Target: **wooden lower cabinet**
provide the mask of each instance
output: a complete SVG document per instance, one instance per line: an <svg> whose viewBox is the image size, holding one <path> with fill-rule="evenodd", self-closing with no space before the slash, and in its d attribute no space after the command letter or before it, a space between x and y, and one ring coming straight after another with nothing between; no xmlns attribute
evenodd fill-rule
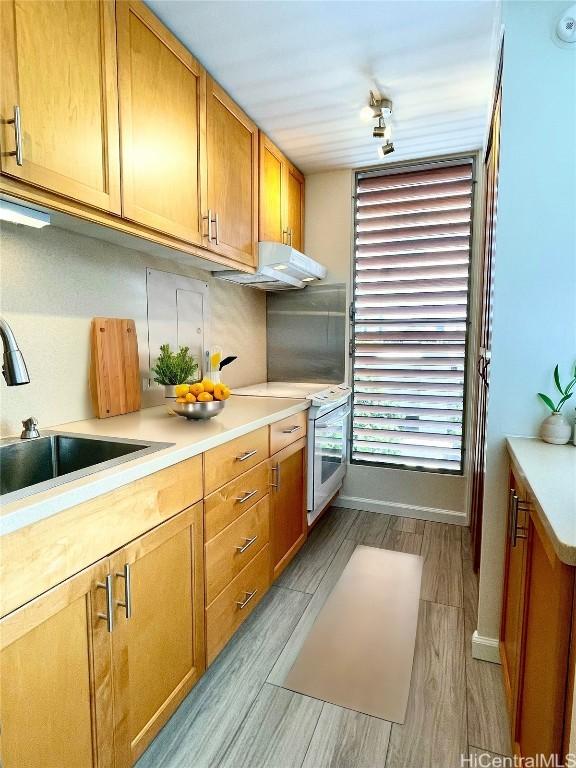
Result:
<svg viewBox="0 0 576 768"><path fill-rule="evenodd" d="M557 756L560 765L568 749L574 678L573 658L576 645L571 636L573 617L575 568L562 563L556 555L528 494L512 472L505 568L505 576L500 649L515 753L527 759L540 754Z"/></svg>
<svg viewBox="0 0 576 768"><path fill-rule="evenodd" d="M203 506L200 502L1 620L0 627L0 681L1 763L3 768L124 767L133 764L205 670L202 536Z"/></svg>
<svg viewBox="0 0 576 768"><path fill-rule="evenodd" d="M3 768L62 768L67 765L82 768L113 765L111 666L110 638L105 621L97 615L106 613L105 589L98 588L98 584L104 584L108 570L108 561L101 561L6 617L0 624L0 718L1 728L0 761Z"/></svg>
<svg viewBox="0 0 576 768"><path fill-rule="evenodd" d="M272 476L270 501L271 509L272 579L277 578L295 555L307 538L306 491L306 439L299 439L271 457L271 472Z"/></svg>
<svg viewBox="0 0 576 768"><path fill-rule="evenodd" d="M203 504L199 503L117 552L110 560L114 586L114 627L111 635L114 689L115 745L117 764L130 765L137 759L200 677L204 670L203 577L202 534Z"/></svg>

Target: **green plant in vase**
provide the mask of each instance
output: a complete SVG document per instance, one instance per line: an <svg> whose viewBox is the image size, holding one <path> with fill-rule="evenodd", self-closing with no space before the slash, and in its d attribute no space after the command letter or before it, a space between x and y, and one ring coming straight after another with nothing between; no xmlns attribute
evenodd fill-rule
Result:
<svg viewBox="0 0 576 768"><path fill-rule="evenodd" d="M181 346L176 352L172 351L169 344L163 344L160 348L160 354L152 371L154 375L154 381L166 387L166 395L171 396L168 389L172 389L177 385L186 383L195 378L198 370L198 363L190 353L189 347L185 346Z"/></svg>
<svg viewBox="0 0 576 768"><path fill-rule="evenodd" d="M544 441L555 444L566 444L570 438L572 428L570 424L561 412L562 409L566 402L573 396L576 385L576 365L575 365L572 378L564 388L561 383L558 363L554 369L554 381L556 388L561 396L555 404L549 395L539 392L538 396L545 405L550 409L551 413L543 422L541 427L540 436Z"/></svg>

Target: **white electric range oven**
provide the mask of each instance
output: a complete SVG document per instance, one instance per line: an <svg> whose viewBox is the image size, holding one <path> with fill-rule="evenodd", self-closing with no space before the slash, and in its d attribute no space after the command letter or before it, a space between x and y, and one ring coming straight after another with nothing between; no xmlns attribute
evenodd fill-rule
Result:
<svg viewBox="0 0 576 768"><path fill-rule="evenodd" d="M351 408L351 388L344 384L330 385L310 383L266 382L261 384L240 388L233 391L235 395L279 397L295 399L301 398L309 400L307 443L308 468L307 473L307 509L309 527L314 522L341 488L347 467L349 423Z"/></svg>

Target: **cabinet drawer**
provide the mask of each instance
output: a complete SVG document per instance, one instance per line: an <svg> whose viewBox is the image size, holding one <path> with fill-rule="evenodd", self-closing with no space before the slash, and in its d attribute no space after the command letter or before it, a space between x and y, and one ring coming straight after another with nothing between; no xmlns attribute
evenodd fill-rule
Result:
<svg viewBox="0 0 576 768"><path fill-rule="evenodd" d="M206 543L239 517L249 508L265 496L269 490L269 464L267 460L258 465L205 498L205 505L204 509L205 521L204 534Z"/></svg>
<svg viewBox="0 0 576 768"><path fill-rule="evenodd" d="M206 601L209 605L218 595L243 569L269 541L269 497L266 496L245 512L236 520L205 546L206 580Z"/></svg>
<svg viewBox="0 0 576 768"><path fill-rule="evenodd" d="M270 453L273 454L281 450L288 445L305 436L307 428L307 411L303 411L293 416L291 416L270 425Z"/></svg>
<svg viewBox="0 0 576 768"><path fill-rule="evenodd" d="M244 620L248 617L268 589L270 581L270 548L268 544L240 573L206 610L207 650L207 663L210 664Z"/></svg>
<svg viewBox="0 0 576 768"><path fill-rule="evenodd" d="M209 494L231 480L239 476L265 459L269 457L268 444L268 427L262 428L212 449L204 453L204 472L205 494Z"/></svg>

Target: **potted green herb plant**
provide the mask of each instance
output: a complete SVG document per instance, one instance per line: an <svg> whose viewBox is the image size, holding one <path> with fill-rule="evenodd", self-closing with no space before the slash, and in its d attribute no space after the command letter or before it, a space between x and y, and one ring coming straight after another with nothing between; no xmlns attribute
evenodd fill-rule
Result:
<svg viewBox="0 0 576 768"><path fill-rule="evenodd" d="M538 392L538 396L545 405L550 409L551 413L543 422L541 426L540 435L545 442L562 445L567 443L571 437L572 427L568 421L561 412L564 405L573 395L576 384L576 365L575 365L572 378L564 388L561 383L558 364L554 369L554 381L556 388L561 396L556 404L553 401L548 395Z"/></svg>
<svg viewBox="0 0 576 768"><path fill-rule="evenodd" d="M152 371L154 375L154 381L164 386L165 390L165 397L170 400L175 399L178 395L177 390L177 386L193 381L197 374L198 368L198 363L190 353L189 347L185 346L181 346L178 351L173 352L169 344L163 344L160 348L160 354Z"/></svg>

